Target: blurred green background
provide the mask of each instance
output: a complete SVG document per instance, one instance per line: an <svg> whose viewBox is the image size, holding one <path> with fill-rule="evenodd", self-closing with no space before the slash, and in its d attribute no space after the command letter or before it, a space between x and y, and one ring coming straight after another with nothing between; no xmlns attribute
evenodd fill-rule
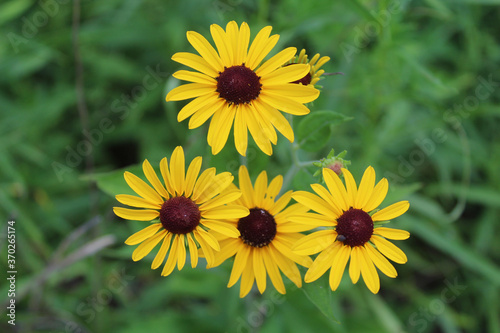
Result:
<svg viewBox="0 0 500 333"><path fill-rule="evenodd" d="M7 220L16 220L16 326L7 325L8 284L2 274L0 293L0 331L29 332L415 332L500 332L500 243L495 238L500 232L500 93L500 12L498 0L357 1L239 0L128 1L8 0L0 4L0 132L0 188L2 271L7 265ZM410 240L394 242L408 254L407 265L396 265L399 275L395 280L381 275L381 292L373 296L361 282L353 286L346 274L337 292L330 293L323 280L307 285L306 292L287 283L287 295L281 296L270 286L262 297L255 291L243 300L238 297L238 286L226 289L231 263L210 270L187 267L165 278L150 269L151 255L136 263L131 260L132 248L122 242L142 225L115 217L111 208L117 204L113 196L126 188L122 167L142 176L137 166L146 158L155 166L178 145L184 146L188 160L200 155L204 157L204 167L215 166L220 171L236 172L240 162L231 137L223 151L213 158L206 142L206 126L193 130L176 121L176 113L185 102L165 103L165 94L177 84L170 74L183 67L169 59L177 51L194 51L186 39L186 30L195 30L208 37L211 23L223 25L232 20L249 23L253 35L268 24L281 38L273 53L286 46L305 48L311 56L318 52L333 59L323 67L328 72L344 72L343 76L329 76L322 80L323 91L311 110L332 110L353 119L344 123L309 129L323 134L310 145L305 137L297 141L303 147L297 153L301 161L318 160L334 148L338 153L346 148L351 170L358 181L367 165L374 165L378 180L387 176L391 189L383 206L399 200L410 200L410 211L389 225L412 232ZM309 189L314 168L294 165L288 141L280 135L272 157L267 157L250 144L247 161L253 178L265 168L272 177L294 170L288 188ZM295 131L306 117L293 119ZM328 318L332 313L340 323Z"/></svg>

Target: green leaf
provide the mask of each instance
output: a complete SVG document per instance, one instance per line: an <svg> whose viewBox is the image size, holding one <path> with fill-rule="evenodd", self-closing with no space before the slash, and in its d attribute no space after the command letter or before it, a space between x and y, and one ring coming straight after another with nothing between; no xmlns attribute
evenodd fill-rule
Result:
<svg viewBox="0 0 500 333"><path fill-rule="evenodd" d="M87 176L81 176L82 180L92 180L96 181L98 187L104 192L113 197L118 194L123 194L138 195L129 187L124 178L124 172L128 171L146 181L141 166L137 165L136 166L126 167L128 168L105 173L94 174Z"/></svg>
<svg viewBox="0 0 500 333"><path fill-rule="evenodd" d="M340 323L336 318L333 313L334 312L333 305L333 293L330 288L328 278L328 274L324 274L322 277L312 283L307 283L303 284L302 289L309 300L320 310L323 315L337 323Z"/></svg>
<svg viewBox="0 0 500 333"><path fill-rule="evenodd" d="M453 258L462 265L462 267L467 268L480 274L486 279L496 286L500 286L500 269L489 259L476 252L475 250L458 239L449 237L448 235L437 229L427 220L423 219L417 219L407 215L400 218L402 220L407 222L406 228L413 234L417 235L431 246L436 248Z"/></svg>
<svg viewBox="0 0 500 333"><path fill-rule="evenodd" d="M29 0L13 0L0 5L0 26L18 17L32 5L32 2Z"/></svg>
<svg viewBox="0 0 500 333"><path fill-rule="evenodd" d="M352 119L352 117L347 117L339 113L332 111L315 111L304 118L300 123L298 127L298 141L301 148L307 151L317 151L323 147L328 141L330 137L332 125L336 125Z"/></svg>

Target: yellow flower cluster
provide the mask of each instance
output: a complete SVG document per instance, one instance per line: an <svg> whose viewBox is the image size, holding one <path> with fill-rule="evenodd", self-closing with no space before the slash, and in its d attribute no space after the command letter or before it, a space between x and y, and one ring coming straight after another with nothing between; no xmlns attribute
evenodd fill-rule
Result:
<svg viewBox="0 0 500 333"><path fill-rule="evenodd" d="M177 267L180 271L189 257L192 267L196 267L200 257L205 258L209 269L234 257L228 288L240 281L240 297L247 295L255 282L260 293L265 291L268 276L275 289L285 294L282 273L298 287L302 286L302 278L297 264L308 268L304 281L313 282L330 269L330 289L336 290L349 260L349 275L354 284L361 276L372 293L377 293L380 286L377 268L388 277L396 277L396 270L387 258L399 264L407 261L405 254L388 240L401 240L409 237L409 232L380 226L382 222L396 218L408 210L409 202L402 201L377 211L388 191L388 181L384 178L375 185L375 171L371 166L367 168L358 187L349 170L342 169L345 183L328 167L321 172L327 186L311 184L312 192L290 190L282 194L283 176L278 176L269 181L266 171L262 171L253 183L245 166L239 168L237 186L230 172L217 173L214 167L202 170L202 157L193 158L187 168L183 148L178 145L169 159L165 158L159 164L160 176L146 159L142 166L146 180L126 171L124 179L137 196L121 194L115 197L119 202L132 208L114 207L115 214L124 219L149 222L143 229L130 236L124 243L137 246L132 255L134 261L141 260L161 243L151 265L152 270L164 266L160 275L167 276ZM186 38L200 55L182 52L174 54L172 59L196 71L180 70L173 74L175 78L191 82L177 87L168 93L166 101L175 101L194 98L177 113L179 122L191 116L189 128L199 127L211 118L207 139L215 155L225 146L234 121L234 135L236 150L245 156L249 131L259 148L268 155L272 154L272 144L277 144L276 129L290 141L294 140L293 130L281 112L296 115L306 115L310 110L304 105L318 98L319 92L314 86L324 72L319 68L330 59L316 55L309 61L303 49L297 57L295 47L286 48L264 62L265 57L277 43L279 35L271 35L271 26L260 30L250 45L250 28L244 22L240 27L232 20L224 29L214 24L209 28L217 50L200 34L189 30ZM319 253L313 261L310 256Z"/></svg>

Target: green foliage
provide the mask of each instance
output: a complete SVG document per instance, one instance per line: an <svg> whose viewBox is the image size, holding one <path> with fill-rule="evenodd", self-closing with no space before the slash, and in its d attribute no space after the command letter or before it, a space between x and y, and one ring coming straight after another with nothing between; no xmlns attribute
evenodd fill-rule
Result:
<svg viewBox="0 0 500 333"><path fill-rule="evenodd" d="M0 134L0 209L4 220L16 220L16 332L130 332L157 331L188 332L500 332L499 261L500 172L500 103L498 65L500 61L499 0L426 1L240 1L236 0L134 1L80 1L79 61L75 60L73 29L74 1L51 1L7 0L0 5ZM337 292L328 290L327 276L300 289L287 282L287 295L280 295L270 286L262 296L254 290L244 299L238 298L238 286L226 288L231 263L207 271L203 262L195 270L188 267L165 278L150 268L153 254L136 263L131 260L132 248L122 242L145 223L123 221L112 214L116 193L131 193L122 176L125 169L143 178L141 164L146 157L154 167L178 145L183 145L187 160L202 155L204 168L211 166L236 174L240 164L246 162L253 180L264 169L271 178L281 173L285 178L285 190L309 190L316 169L311 165L332 151L348 151L349 168L358 181L368 164L375 168L378 180L386 176L391 187L382 207L402 199L411 201L410 211L388 225L410 231L410 240L394 242L408 255L408 264L396 266L399 276L393 280L381 274L381 292L373 296L360 281L353 286L346 271ZM321 77L323 88L309 115L292 119L296 139L292 145L280 134L272 157L265 156L250 140L247 160L238 158L231 135L220 155L212 156L206 142L207 126L189 131L186 121L178 123L175 116L185 102L165 102L166 93L179 83L170 74L183 67L169 59L177 51L194 51L186 39L186 31L195 30L208 37L210 23L223 25L232 20L248 22L254 37L258 29L270 24L281 37L276 49L292 46L333 58L323 67L328 73L341 72L346 75ZM5 225L0 241L2 267L7 267ZM2 305L0 331L12 332ZM0 304L6 305L8 284L0 283ZM75 87L81 60L82 87Z"/></svg>

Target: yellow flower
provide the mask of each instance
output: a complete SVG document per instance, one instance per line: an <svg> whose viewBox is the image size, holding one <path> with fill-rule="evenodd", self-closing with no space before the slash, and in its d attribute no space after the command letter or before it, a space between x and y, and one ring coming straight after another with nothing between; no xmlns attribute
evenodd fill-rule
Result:
<svg viewBox="0 0 500 333"><path fill-rule="evenodd" d="M134 261L140 260L150 253L154 247L163 241L161 246L150 268L155 269L162 264L169 250L168 258L161 274L166 277L172 272L176 264L180 271L186 262L186 245L189 251L192 267L196 267L198 260L198 247L211 265L214 259L214 251L220 251L219 243L211 232L216 231L223 234L227 237L238 237L241 233L225 220L243 217L249 214L248 208L232 203L241 196L241 192L237 190L227 191L222 196L221 194L232 182L234 178L229 172L216 174L215 168L210 168L199 174L203 158L197 156L190 164L185 174L185 159L182 147L178 146L172 154L169 165L166 157L160 161L160 170L165 185L160 181L148 160L144 161L143 168L144 173L151 186L130 172L125 172L124 177L128 184L140 197L123 194L115 196L120 203L141 209L131 209L119 207L114 207L114 213L123 219L154 222L128 238L125 243L129 245L135 245L141 243L133 252L132 257Z"/></svg>
<svg viewBox="0 0 500 333"><path fill-rule="evenodd" d="M308 85L313 86L319 81L321 76L325 71L320 68L331 59L327 55L320 58L320 54L316 54L311 60L308 60L308 56L305 49L302 49L298 56L294 57L287 65L296 64L310 64L310 71L305 76L300 79L293 82L294 83L300 83L307 86Z"/></svg>
<svg viewBox="0 0 500 333"><path fill-rule="evenodd" d="M215 266L236 254L228 286L233 286L241 276L240 297L246 296L250 291L255 279L259 290L262 294L266 288L266 276L269 275L270 279L276 290L282 294L286 292L280 271L299 287L302 285L301 276L296 263L309 268L312 261L308 255L297 255L291 251L291 246L304 236L298 232L309 229L308 225L295 222L294 217L309 210L301 204L295 204L285 209L292 197L292 191L287 191L276 201L276 197L282 188L283 176L277 176L268 185L266 171L261 172L253 188L246 166L241 166L239 170L239 184L243 195L235 202L246 207L251 211L248 216L232 221L234 227L238 229L241 235L239 238L229 238L219 235L221 251L215 254Z"/></svg>
<svg viewBox="0 0 500 333"><path fill-rule="evenodd" d="M309 223L312 227L326 227L326 229L314 232L297 242L293 248L295 253L303 255L310 255L320 252L307 272L304 278L305 282L313 282L330 269L329 283L332 290L336 290L339 284L348 261L350 257L349 274L353 283L357 283L361 272L364 281L371 292L378 293L380 286L379 277L375 266L383 273L392 278L397 276L396 270L386 257L397 263L406 263L407 257L402 251L386 239L401 240L409 238L408 231L382 227L380 222L391 220L405 213L409 207L409 201L400 201L370 215L368 213L376 209L384 199L388 190L388 181L384 178L375 186L375 171L371 166L366 169L358 189L350 172L346 169L342 169L346 184L345 188L339 177L331 169L323 168L323 174L328 190L323 186L318 184L310 185L317 195L303 191L296 192L292 197L297 201L310 208L317 213L305 213L301 218L304 223Z"/></svg>
<svg viewBox="0 0 500 333"><path fill-rule="evenodd" d="M218 52L212 46L202 35L193 31L187 31L187 39L200 55L185 52L175 53L171 59L194 69L198 72L180 70L173 74L175 78L191 82L175 88L167 94L166 101L175 101L195 98L180 110L177 118L179 122L191 116L189 123L189 129L198 128L212 116L206 141L212 148L212 154L220 153L227 140L234 121L234 135L235 145L241 156L246 154L248 137L247 128L260 149L268 155L272 154L271 142L277 145L277 136L275 128L293 143L294 137L293 130L286 119L278 110L294 115L304 115L309 113L309 109L304 105L318 98L319 91L311 87L289 83L304 77L309 71L309 65L303 64L295 66L281 67L295 55L297 49L290 46L261 64L263 60L280 39L278 35L270 35L272 27L268 26L260 30L249 48L250 30L246 23L242 23L240 29L236 23L232 21L227 24L225 31L216 24L211 25L210 30Z"/></svg>

